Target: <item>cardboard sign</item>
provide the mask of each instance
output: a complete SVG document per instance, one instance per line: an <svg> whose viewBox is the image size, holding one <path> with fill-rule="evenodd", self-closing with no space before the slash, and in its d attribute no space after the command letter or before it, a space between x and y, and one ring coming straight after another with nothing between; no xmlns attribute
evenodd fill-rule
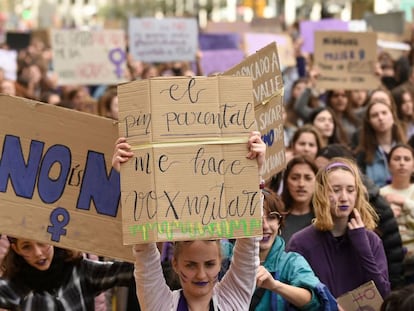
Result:
<svg viewBox="0 0 414 311"><path fill-rule="evenodd" d="M303 39L302 51L304 52L313 53L315 45L315 32L320 31L348 31L348 23L344 21L337 19L323 19L319 21L300 21L300 34Z"/></svg>
<svg viewBox="0 0 414 311"><path fill-rule="evenodd" d="M338 303L344 310L349 311L360 311L364 310L371 311L379 311L381 307L383 300L376 287L374 282L370 281L362 285L356 289L345 294L336 299Z"/></svg>
<svg viewBox="0 0 414 311"><path fill-rule="evenodd" d="M15 81L17 77L17 52L14 50L8 50L0 49L0 68L4 69L4 74L7 79Z"/></svg>
<svg viewBox="0 0 414 311"><path fill-rule="evenodd" d="M162 77L128 83L118 86L120 117L119 129L120 135L126 137L134 152L134 158L121 166L121 204L122 208L124 243L129 244L160 241L207 239L258 236L262 234L262 228L258 169L256 161L246 159L248 133L255 129L254 112L252 93L252 82L250 77L178 77L170 78Z"/></svg>
<svg viewBox="0 0 414 311"><path fill-rule="evenodd" d="M268 179L285 167L284 135L282 114L283 112L283 82L276 43L273 42L247 58L243 62L232 68L224 73L225 75L244 76L251 76L253 80L253 90L256 120L263 139L267 146L266 157L266 162L263 174L263 178Z"/></svg>
<svg viewBox="0 0 414 311"><path fill-rule="evenodd" d="M192 61L194 61L198 47L198 28L196 19L192 18L165 18L161 19L153 18L129 18L129 49L134 59L146 62Z"/></svg>
<svg viewBox="0 0 414 311"><path fill-rule="evenodd" d="M71 29L72 30L52 30L51 35L51 41L54 59L53 61L54 69L58 76L58 82L60 85L83 84L89 85L104 84L115 84L126 81L126 67L125 36L123 30L84 31Z"/></svg>
<svg viewBox="0 0 414 311"><path fill-rule="evenodd" d="M377 49L376 34L369 32L364 33L358 32L335 32L321 31L316 33L315 40L315 46L314 63L318 68L320 75L317 80L317 87L323 89L335 89L339 86L343 89L353 90L354 89L374 89L380 85L379 79L375 74L376 54Z"/></svg>
<svg viewBox="0 0 414 311"><path fill-rule="evenodd" d="M244 45L247 55L251 55L263 47L273 42L277 42L278 53L280 61L281 67L284 68L292 66L296 66L296 61L295 54L293 46L292 38L287 34L256 33L246 33L244 36Z"/></svg>
<svg viewBox="0 0 414 311"><path fill-rule="evenodd" d="M122 226L119 205L120 191L119 174L110 168L114 142L117 137L117 126L113 121L93 115L16 97L0 95L0 104L2 112L0 116L0 157L0 232L17 237L32 239L66 248L79 250L99 255L133 261L131 248L122 244Z"/></svg>
<svg viewBox="0 0 414 311"><path fill-rule="evenodd" d="M236 49L232 49L228 50L207 50L202 52L203 56L201 59L200 64L204 75L208 76L216 74L221 73L231 68L239 63L244 59L245 55L243 51Z"/></svg>

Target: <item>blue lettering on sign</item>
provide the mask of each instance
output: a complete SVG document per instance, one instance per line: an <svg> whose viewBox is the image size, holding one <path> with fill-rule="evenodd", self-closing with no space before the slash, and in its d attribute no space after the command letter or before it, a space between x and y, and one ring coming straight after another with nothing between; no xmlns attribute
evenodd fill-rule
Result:
<svg viewBox="0 0 414 311"><path fill-rule="evenodd" d="M48 226L47 231L52 235L51 240L57 242L61 241L60 240L60 236L62 235L66 235L67 230L63 228L68 224L70 220L70 216L69 212L65 209L61 207L57 207L59 208L54 209L51 214L50 217L50 222L53 224Z"/></svg>
<svg viewBox="0 0 414 311"><path fill-rule="evenodd" d="M89 210L92 200L94 203L98 214L101 214L116 217L120 198L120 178L119 173L112 169L111 170L109 178L108 177L106 168L104 154L90 151L88 153L85 170L82 182L80 194L78 200L77 207L78 209Z"/></svg>
<svg viewBox="0 0 414 311"><path fill-rule="evenodd" d="M39 173L38 182L38 189L39 195L43 202L50 204L56 202L62 195L64 191L66 183L67 178L71 167L71 154L70 150L66 146L60 145L54 145L49 148L44 156ZM55 180L51 179L49 174L50 170L56 162L60 164L60 172L59 177Z"/></svg>
<svg viewBox="0 0 414 311"><path fill-rule="evenodd" d="M266 134L262 135L262 139L264 143L268 146L272 146L274 141L274 129L272 129Z"/></svg>
<svg viewBox="0 0 414 311"><path fill-rule="evenodd" d="M56 202L63 195L71 167L72 158L70 149L62 145L55 145L50 147L42 158L45 143L40 141L32 140L30 144L29 153L26 163L19 137L11 135L5 135L2 153L0 160L0 192L6 193L9 179L16 195L23 198L32 199L36 185L36 180L38 183L38 194L42 201L49 204ZM120 198L120 178L119 173L112 169L108 178L104 155L100 153L89 151L87 157L86 164L76 208L89 211L92 200L95 205L97 213L108 216L116 217ZM54 165L59 165L60 170L59 174L55 179L50 176L51 169Z"/></svg>
<svg viewBox="0 0 414 311"><path fill-rule="evenodd" d="M35 141L31 141L27 165L23 156L23 152L21 147L20 138L12 135L6 135L3 144L3 150L0 162L0 192L6 192L7 190L8 179L10 178L11 184L17 196L31 199L33 196L39 166L42 156L44 144L43 142Z"/></svg>

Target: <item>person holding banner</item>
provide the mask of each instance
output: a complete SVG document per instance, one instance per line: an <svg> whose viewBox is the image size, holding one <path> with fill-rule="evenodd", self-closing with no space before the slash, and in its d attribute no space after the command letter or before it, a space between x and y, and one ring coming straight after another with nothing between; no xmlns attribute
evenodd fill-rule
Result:
<svg viewBox="0 0 414 311"><path fill-rule="evenodd" d="M338 310L337 304L335 299L325 285L321 283L304 257L297 253L285 251L285 243L280 234L284 226L284 203L278 195L268 188L264 188L262 192L264 196L264 213L262 222L263 226L263 238L260 242L260 250L259 255L261 263L257 275L257 288L252 298L249 310L254 311L283 310L287 310L293 307L297 310Z"/></svg>
<svg viewBox="0 0 414 311"><path fill-rule="evenodd" d="M133 279L133 271L134 267L131 263L123 262L98 262L84 258L81 252L67 250L48 244L26 239L8 237L10 242L10 248L3 261L3 274L0 280L0 308L26 311L43 310L87 311L94 310L95 304L95 297L104 291L115 286L128 286Z"/></svg>
<svg viewBox="0 0 414 311"><path fill-rule="evenodd" d="M231 265L223 279L218 282L218 277L221 266L221 245L220 240L199 240L174 242L172 266L179 278L182 288L181 290L171 291L166 283L161 266L160 254L155 243L135 245L133 250L136 258L135 265L135 276L138 300L142 310L185 311L207 310L218 311L248 310L250 302L254 290L256 272L259 265L259 241L257 237L251 238L241 238L236 241ZM248 142L248 159L256 159L260 173L264 165L266 145L262 140L260 132L251 132ZM129 160L133 155L125 138L120 137L117 141L112 162L114 168L119 171L121 164Z"/></svg>
<svg viewBox="0 0 414 311"><path fill-rule="evenodd" d="M313 201L315 220L312 224L293 235L287 246L287 250L297 252L305 257L320 280L325 283L336 298L356 288L369 281L373 281L382 297L386 297L390 291L390 284L388 274L387 260L381 240L374 231L378 217L374 209L367 200L368 197L357 166L352 160L337 157L330 160L327 165L320 169L316 177L316 186Z"/></svg>

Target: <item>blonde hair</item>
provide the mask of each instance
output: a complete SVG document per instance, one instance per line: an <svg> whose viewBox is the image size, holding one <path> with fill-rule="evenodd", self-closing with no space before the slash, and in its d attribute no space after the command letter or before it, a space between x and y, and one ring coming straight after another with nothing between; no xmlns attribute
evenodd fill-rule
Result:
<svg viewBox="0 0 414 311"><path fill-rule="evenodd" d="M356 164L352 160L340 157L336 157L331 159L325 167L320 169L316 176L315 190L312 201L315 215L315 219L314 224L317 229L323 231L329 231L333 229L333 220L330 207L331 205L329 198L332 188L328 181L328 177L331 172L339 169L350 172L354 177L355 181L356 193L357 193L354 207L360 214L365 227L370 230L374 230L377 226L378 216L376 212L368 201L368 193L361 179L359 170Z"/></svg>

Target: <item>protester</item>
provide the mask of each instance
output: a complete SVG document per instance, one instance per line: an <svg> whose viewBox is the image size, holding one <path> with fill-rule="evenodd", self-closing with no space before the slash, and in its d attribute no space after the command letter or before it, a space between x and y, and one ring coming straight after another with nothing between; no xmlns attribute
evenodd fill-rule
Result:
<svg viewBox="0 0 414 311"><path fill-rule="evenodd" d="M392 90L391 93L397 108L397 115L400 121L405 132L407 138L410 138L414 133L414 91L406 85L400 85Z"/></svg>
<svg viewBox="0 0 414 311"><path fill-rule="evenodd" d="M377 186L381 187L387 184L391 177L389 172L386 158L393 145L406 141L405 134L401 127L395 112L390 105L382 101L378 100L369 103L364 117L362 130L360 134L359 145L356 149L356 157L358 165L364 174L366 174Z"/></svg>
<svg viewBox="0 0 414 311"><path fill-rule="evenodd" d="M335 114L330 107L319 107L314 110L310 116L309 121L314 127L318 129L321 134L321 137L325 146L330 144L339 143L344 145L348 145L349 140L347 134L338 120Z"/></svg>
<svg viewBox="0 0 414 311"><path fill-rule="evenodd" d="M287 150L286 159L288 162L293 156L301 155L309 157L310 159L314 159L319 149L320 149L324 146L319 131L313 126L309 124L305 124L297 129L292 138L290 144L290 148Z"/></svg>
<svg viewBox="0 0 414 311"><path fill-rule="evenodd" d="M0 307L15 310L68 310L85 311L94 310L94 297L106 290L115 286L127 286L133 277L133 265L125 262L99 262L86 259L80 252L67 250L47 244L27 239L10 238L10 248L3 262L3 275L0 279Z"/></svg>
<svg viewBox="0 0 414 311"><path fill-rule="evenodd" d="M351 104L348 99L347 93L341 89L337 89L335 90L330 90L326 92L326 106L331 108L342 127L347 135L347 141L351 141L352 137L357 131L360 126L361 121L354 113L353 108Z"/></svg>
<svg viewBox="0 0 414 311"><path fill-rule="evenodd" d="M298 156L291 159L287 164L283 178L283 188L281 196L286 208L286 214L284 217L284 227L280 235L287 244L293 234L311 224L314 217L313 207L311 202L315 187L315 179L318 169L314 162L306 157Z"/></svg>
<svg viewBox="0 0 414 311"><path fill-rule="evenodd" d="M404 287L394 291L389 294L384 300L381 305L380 311L410 311L414 310L414 284L411 284Z"/></svg>
<svg viewBox="0 0 414 311"><path fill-rule="evenodd" d="M281 310L287 310L289 306L301 310L337 310L337 305L335 300L327 288L319 280L315 275L306 260L299 254L292 252L285 252L285 241L280 237L280 233L284 226L284 205L280 197L268 188L264 188L262 192L264 196L263 237L260 243L260 250L259 254L261 265L258 270L257 277L257 288L253 296L250 309L255 311L264 310L268 311Z"/></svg>
<svg viewBox="0 0 414 311"><path fill-rule="evenodd" d="M218 275L221 268L221 245L220 240L203 240L175 242L172 263L173 268L179 277L182 289L171 291L167 284L162 272L160 254L155 243L143 244L134 246L134 253L136 258L135 267L135 276L138 299L143 310L195 310L195 308L205 310L247 310L254 290L256 272L259 264L258 249L258 238L241 238L236 241L231 265L222 281L218 282ZM266 145L261 139L260 132L252 132L249 137L247 158L257 160L259 173L264 165ZM115 151L112 163L114 168L119 171L121 164L129 160L133 155L125 138L119 138L116 143Z"/></svg>
<svg viewBox="0 0 414 311"><path fill-rule="evenodd" d="M286 123L297 127L302 125L304 124L303 120L301 120L294 109L294 105L296 101L302 93L306 87L307 83L307 79L305 78L299 78L293 82L291 89L291 93L289 99L284 106L285 106L286 114Z"/></svg>
<svg viewBox="0 0 414 311"><path fill-rule="evenodd" d="M414 185L411 181L411 177L414 171L414 151L408 144L398 144L391 149L388 158L388 163L391 174L391 184L385 186L381 188L380 192L391 205L399 227L399 230L406 253L404 259L404 265L405 279L407 283L414 283L414 196Z"/></svg>
<svg viewBox="0 0 414 311"><path fill-rule="evenodd" d="M390 285L388 277L387 261L380 238L372 231L376 226L377 215L367 200L367 194L360 177L357 166L350 160L343 158L333 158L324 168L320 169L316 177L316 187L313 199L313 204L315 215L315 220L313 224L294 234L291 238L287 247L287 251L296 251L305 257L322 283L326 284L336 298L360 286L368 281L373 280L383 298L390 292Z"/></svg>
<svg viewBox="0 0 414 311"><path fill-rule="evenodd" d="M365 175L361 174L362 181L367 190L368 194L369 202L376 212L379 218L375 232L378 234L382 241L387 259L389 278L392 290L405 285L403 267L404 252L401 238L397 223L392 211L390 205L380 193L380 188L378 187L368 178ZM332 144L321 149L316 157L315 162L319 169L320 169L326 166L332 158L339 157L344 157L354 161L355 159L349 148L339 144Z"/></svg>

